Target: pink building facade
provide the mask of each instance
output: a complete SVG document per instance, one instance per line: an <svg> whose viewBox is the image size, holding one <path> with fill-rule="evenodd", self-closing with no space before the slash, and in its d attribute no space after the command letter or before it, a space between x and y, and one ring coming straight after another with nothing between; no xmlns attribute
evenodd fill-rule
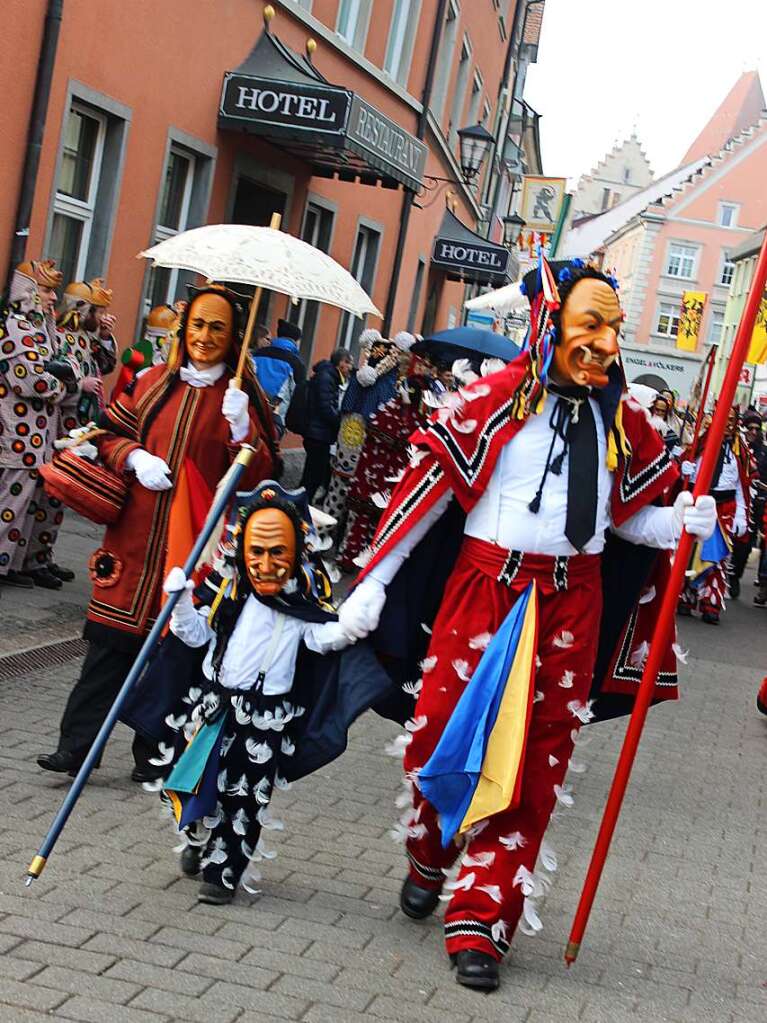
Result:
<svg viewBox="0 0 767 1023"><path fill-rule="evenodd" d="M624 301L626 312L624 359L629 380L656 375L685 400L709 345L720 342L733 268L728 256L731 251L767 221L767 119L739 134L670 194L647 206L605 242L603 265L614 268L620 280L625 282ZM692 353L677 349L677 332L682 296L687 291L706 293L706 304L696 352Z"/></svg>

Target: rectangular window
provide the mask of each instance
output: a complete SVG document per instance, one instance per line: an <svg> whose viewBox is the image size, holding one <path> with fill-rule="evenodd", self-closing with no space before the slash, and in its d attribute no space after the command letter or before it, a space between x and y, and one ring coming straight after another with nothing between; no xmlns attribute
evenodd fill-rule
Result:
<svg viewBox="0 0 767 1023"><path fill-rule="evenodd" d="M472 87L470 101L467 116L467 125L475 125L480 119L480 106L483 89L483 80L479 71L475 70L472 83ZM489 106L486 102L486 107L489 114ZM481 122L485 124L485 117Z"/></svg>
<svg viewBox="0 0 767 1023"><path fill-rule="evenodd" d="M434 86L431 103L432 112L436 120L440 121L443 111L450 77L457 38L459 9L455 0L449 1L445 16L445 21L440 45Z"/></svg>
<svg viewBox="0 0 767 1023"><path fill-rule="evenodd" d="M465 104L472 50L469 37L464 35L457 74L451 114L448 126L448 138L452 147L458 143L458 130L466 125L463 122L463 112Z"/></svg>
<svg viewBox="0 0 767 1023"><path fill-rule="evenodd" d="M329 251L332 234L334 217L333 211L312 201L307 201L301 238L324 253ZM319 302L301 301L290 307L289 320L301 327L302 337L299 346L300 354L307 366L311 362L319 310Z"/></svg>
<svg viewBox="0 0 767 1023"><path fill-rule="evenodd" d="M372 295L381 236L379 232L370 227L361 225L358 229L351 266L351 273L361 285L368 295ZM351 351L356 361L359 353L358 337L365 327L366 317L356 318L346 311L342 316L339 334L338 346Z"/></svg>
<svg viewBox="0 0 767 1023"><path fill-rule="evenodd" d="M399 84L406 86L409 73L420 10L420 0L395 0L384 63L384 70Z"/></svg>
<svg viewBox="0 0 767 1023"><path fill-rule="evenodd" d="M196 162L192 153L175 146L171 146L166 165L159 208L159 217L153 237L153 244L171 237L187 228ZM178 295L179 271L166 268L155 268L151 271L147 292L147 310L162 304L172 304Z"/></svg>
<svg viewBox="0 0 767 1023"><path fill-rule="evenodd" d="M724 312L719 310L713 309L709 330L709 344L718 346L721 341L724 319Z"/></svg>
<svg viewBox="0 0 767 1023"><path fill-rule="evenodd" d="M735 263L725 258L724 259L721 268L719 282L720 285L729 287L732 282L735 269Z"/></svg>
<svg viewBox="0 0 767 1023"><path fill-rule="evenodd" d="M68 115L63 136L62 154L56 189L51 234L46 254L56 261L64 276L65 282L85 277L89 243L94 220L101 173L107 122L105 116L89 108L74 103Z"/></svg>
<svg viewBox="0 0 767 1023"><path fill-rule="evenodd" d="M720 226L729 227L737 227L738 212L739 208L737 204L732 203L720 202L718 209L718 222Z"/></svg>
<svg viewBox="0 0 767 1023"><path fill-rule="evenodd" d="M360 51L364 50L371 0L341 0L338 11L336 31L347 43L351 47Z"/></svg>
<svg viewBox="0 0 767 1023"><path fill-rule="evenodd" d="M664 302L660 304L656 333L668 337L676 337L678 332L680 317L680 307L673 304Z"/></svg>
<svg viewBox="0 0 767 1023"><path fill-rule="evenodd" d="M603 189L602 197L601 210L605 211L610 208L610 203L611 191L608 187Z"/></svg>
<svg viewBox="0 0 767 1023"><path fill-rule="evenodd" d="M697 256L698 251L697 247L678 243L672 243L669 248L666 270L666 275L684 279L695 279Z"/></svg>

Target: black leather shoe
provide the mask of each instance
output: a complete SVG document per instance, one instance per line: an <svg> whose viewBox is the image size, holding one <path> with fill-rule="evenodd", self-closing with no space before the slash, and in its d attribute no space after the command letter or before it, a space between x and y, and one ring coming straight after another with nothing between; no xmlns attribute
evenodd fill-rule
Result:
<svg viewBox="0 0 767 1023"><path fill-rule="evenodd" d="M461 985L481 990L496 990L499 985L499 962L490 955L482 951L471 949L464 949L450 957L457 970L456 977L457 982Z"/></svg>
<svg viewBox="0 0 767 1023"><path fill-rule="evenodd" d="M731 576L728 580L728 588L730 597L735 600L739 598L741 589L740 581L736 576Z"/></svg>
<svg viewBox="0 0 767 1023"><path fill-rule="evenodd" d="M198 894L198 902L213 905L226 905L232 901L235 893L233 889L228 889L224 887L203 881L200 886Z"/></svg>
<svg viewBox="0 0 767 1023"><path fill-rule="evenodd" d="M57 773L67 773L71 775L75 775L79 769L83 761L83 756L69 751L58 750L53 753L40 755L37 759L37 765L46 770Z"/></svg>
<svg viewBox="0 0 767 1023"><path fill-rule="evenodd" d="M131 780L137 783L142 783L155 781L158 777L159 773L157 769L148 766L144 767L136 765L131 772Z"/></svg>
<svg viewBox="0 0 767 1023"><path fill-rule="evenodd" d="M5 585L23 588L33 588L34 582L29 574L10 569L6 575L0 577L0 582Z"/></svg>
<svg viewBox="0 0 767 1023"><path fill-rule="evenodd" d="M76 577L74 571L59 566L55 563L50 563L47 567L54 576L63 582L70 582L74 581Z"/></svg>
<svg viewBox="0 0 767 1023"><path fill-rule="evenodd" d="M52 590L57 590L61 589L63 584L61 580L54 575L48 568L43 568L29 573L32 579L34 586Z"/></svg>
<svg viewBox="0 0 767 1023"><path fill-rule="evenodd" d="M196 846L187 845L180 855L180 867L183 874L188 877L194 877L198 875L200 870L201 852L200 848Z"/></svg>
<svg viewBox="0 0 767 1023"><path fill-rule="evenodd" d="M702 614L702 621L707 624L714 625L719 625L719 615L706 612Z"/></svg>
<svg viewBox="0 0 767 1023"><path fill-rule="evenodd" d="M400 907L403 913L412 919L425 919L433 913L439 902L439 891L424 888L415 883L409 876L403 883L400 895Z"/></svg>

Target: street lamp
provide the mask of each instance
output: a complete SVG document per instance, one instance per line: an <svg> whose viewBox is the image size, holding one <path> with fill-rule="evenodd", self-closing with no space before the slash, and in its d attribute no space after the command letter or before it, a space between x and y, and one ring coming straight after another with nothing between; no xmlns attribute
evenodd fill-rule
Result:
<svg viewBox="0 0 767 1023"><path fill-rule="evenodd" d="M513 247L518 241L522 231L526 225L526 221L517 213L503 217L504 243L505 247Z"/></svg>
<svg viewBox="0 0 767 1023"><path fill-rule="evenodd" d="M489 151L495 140L492 134L481 123L460 129L457 133L459 138L460 152L460 163L464 180L468 185L478 176Z"/></svg>

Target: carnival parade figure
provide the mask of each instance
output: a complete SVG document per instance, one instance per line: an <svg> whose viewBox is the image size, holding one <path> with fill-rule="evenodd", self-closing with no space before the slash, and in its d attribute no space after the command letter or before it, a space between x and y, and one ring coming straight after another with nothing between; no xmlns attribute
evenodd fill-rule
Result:
<svg viewBox="0 0 767 1023"><path fill-rule="evenodd" d="M717 625L725 608L725 597L727 590L727 571L734 543L747 535L749 526L751 478L754 472L753 461L747 441L739 428L739 415L736 407L729 411L726 431L714 472L709 492L716 503L718 526L716 536L710 545L696 550L687 583L678 606L679 614L690 615L695 611L700 613L702 621L708 624ZM682 468L682 474L693 483L697 475L708 435L707 430L701 434L695 451L688 449Z"/></svg>
<svg viewBox="0 0 767 1023"><path fill-rule="evenodd" d="M240 495L230 535L230 563L222 574L210 574L198 591L196 605L181 568L173 568L165 583L166 592L186 589L173 612L170 631L189 648L205 651L202 669L193 673L178 702L165 717L167 733L153 762L166 776L163 788L188 841L181 860L182 871L191 877L203 870L199 901L217 904L230 902L241 880L246 888L259 878L252 864L267 856L261 838L262 828L276 827L268 809L273 789L286 787L300 729L307 711L304 694L293 691L300 647L322 654L347 646L350 642L324 597L330 586L307 557L306 542L312 527L303 491L289 492L268 480L249 495Z"/></svg>
<svg viewBox="0 0 767 1023"><path fill-rule="evenodd" d="M118 345L113 332L117 319L107 311L112 301L112 291L106 288L101 277L88 282L73 282L65 288L61 311L57 320L57 354L59 358L70 360L75 367L78 385L77 394L62 404L62 421L58 432L62 435L95 419L104 407L103 377L112 372L116 365Z"/></svg>
<svg viewBox="0 0 767 1023"><path fill-rule="evenodd" d="M270 409L247 363L241 386L236 386L235 374L240 344L241 311L234 294L215 284L198 291L185 312L179 331L181 340L177 363L152 367L104 411L99 423L107 432L97 440L98 453L106 468L129 486L117 521L107 527L101 547L92 555L89 566L93 587L84 634L89 646L80 676L66 703L57 751L39 756L38 764L46 770L69 773L78 769L158 613L166 569L185 560L212 501L214 491L244 442L257 448L244 479L249 486L275 474L278 458ZM142 781L154 775L147 771L144 742L139 735L134 742L134 780Z"/></svg>
<svg viewBox="0 0 767 1023"><path fill-rule="evenodd" d="M44 494L39 468L51 455L58 425L59 407L68 395L76 392L75 372L70 365L54 360L56 345L53 311L62 276L51 260L22 263L13 274L8 306L0 323L0 581L6 584L30 587L36 584L58 588L62 583L50 573L50 554L62 515L60 504Z"/></svg>
<svg viewBox="0 0 767 1023"><path fill-rule="evenodd" d="M714 499L682 493L670 507L663 503L678 474L645 411L628 397L617 356L622 314L614 279L578 261L550 266L543 259L525 280L532 321L527 350L499 372L464 388L411 439L415 450L373 540L372 558L340 612L341 625L353 635L372 637L388 660L399 658L405 689L417 697L413 715L397 748L403 750L406 788L399 806L411 803L400 825L410 863L399 904L409 918L425 918L436 909L449 869L462 856L460 871L446 893L445 939L460 984L487 990L499 985L499 965L518 925L529 933L541 929L535 898L546 889L557 859L542 839L555 803L573 803L565 778L579 727L596 715L624 714L638 686L670 556L684 528L703 538L711 534L715 520ZM655 691L656 700L676 697L675 656L669 647Z"/></svg>
<svg viewBox="0 0 767 1023"><path fill-rule="evenodd" d="M348 491L365 441L367 425L372 415L396 393L400 349L395 342L383 338L378 330L364 330L360 337L362 357L359 369L351 376L341 404L341 420L336 443L336 452L331 465L330 485L322 508L340 523L340 531L343 531L347 510Z"/></svg>
<svg viewBox="0 0 767 1023"><path fill-rule="evenodd" d="M120 373L112 393L112 401L116 398L134 378L153 366L166 363L169 357L171 342L179 322L179 312L183 313L186 303L178 303L180 309L166 304L153 307L147 315L145 327L141 339L122 353Z"/></svg>

